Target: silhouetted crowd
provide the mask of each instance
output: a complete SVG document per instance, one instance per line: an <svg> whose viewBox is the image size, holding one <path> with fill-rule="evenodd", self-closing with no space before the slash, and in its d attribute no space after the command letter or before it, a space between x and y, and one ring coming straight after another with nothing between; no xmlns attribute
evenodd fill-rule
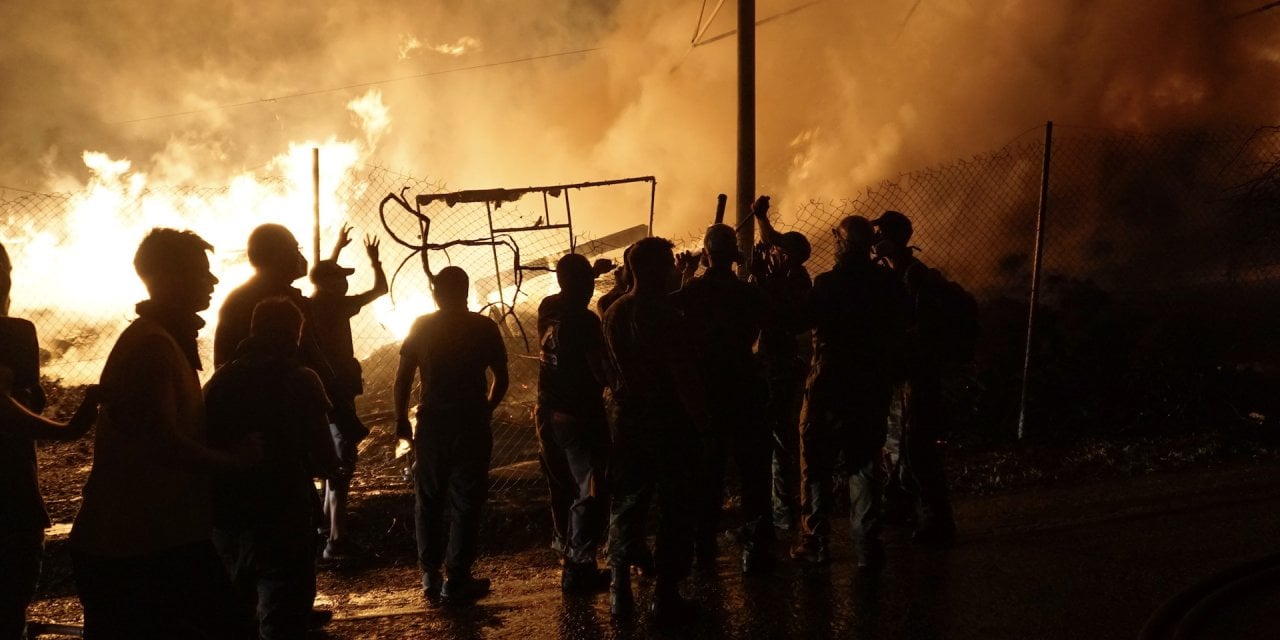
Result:
<svg viewBox="0 0 1280 640"><path fill-rule="evenodd" d="M859 572L875 573L886 561L880 535L885 522L913 523L920 543L946 546L956 534L938 444L948 424L941 383L950 370L972 358L975 315L969 294L913 255L911 220L892 210L873 220L850 215L834 229L835 267L812 278L805 266L812 248L804 234L774 230L765 196L752 207L760 238L745 261L735 229L720 223L707 228L700 252L676 255L671 241L649 236L626 249L621 267L569 253L554 266L560 291L540 302L537 321L541 357L535 422L565 593L609 593L614 616L633 613L632 570L653 579L652 615L660 621L680 621L697 610L679 591L694 565L714 566L722 544L738 545L744 575L770 575L777 560L779 534L795 538L789 556L809 569L828 565L837 492L847 492L852 548ZM35 326L8 315L11 264L0 250L0 640L24 636L26 608L36 589L47 519L36 479L35 440L79 438L95 425L94 462L69 539L87 638L300 638L333 615L315 608L317 530L324 531L323 558L338 559L359 553L348 541L347 498L359 443L369 432L354 410L364 382L352 346L350 319L388 289L376 238L364 243L376 281L371 291L349 296L339 252L352 241L345 227L331 256L309 270L316 292L307 298L292 283L309 273L295 237L283 226L266 223L250 234L246 249L255 274L230 294L218 313L212 376L202 388L197 338L217 280L210 270L209 244L193 232L155 228L140 243L133 264L148 293L69 424L44 419ZM468 308L469 274L452 265L428 275L437 310L418 318L403 341L393 391L396 436L412 443L415 526L424 597L431 603L468 603L488 595L492 582L474 574L493 441L490 423L509 386L506 347L497 322ZM721 524L728 469L736 471L741 523L725 533ZM615 285L590 308L598 277L612 270Z"/></svg>

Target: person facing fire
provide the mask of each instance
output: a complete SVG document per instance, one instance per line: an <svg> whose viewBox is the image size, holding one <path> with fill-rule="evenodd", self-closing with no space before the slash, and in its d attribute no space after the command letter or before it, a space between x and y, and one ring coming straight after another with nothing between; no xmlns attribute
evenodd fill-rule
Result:
<svg viewBox="0 0 1280 640"><path fill-rule="evenodd" d="M330 405L318 376L295 358L304 318L292 301L279 296L262 301L254 309L250 337L242 342L230 360L215 372L204 389L210 445L228 451L250 433L260 434L265 444L265 459L248 471L217 477L214 487L214 540L234 584L242 611L240 619L248 622L244 636L267 639L304 637L309 627L316 590L314 547L318 501L312 478L337 476L339 463L330 438L326 413Z"/></svg>
<svg viewBox="0 0 1280 640"><path fill-rule="evenodd" d="M608 574L601 575L595 555L606 531L608 508L604 484L610 438L603 399L603 388L610 381L608 351L599 318L587 308L594 290L595 272L585 256L570 253L556 263L556 275L561 291L546 298L539 304L537 320L541 348L536 419L542 469L549 485L553 530L553 546L562 556L562 589L567 592L590 592L608 586Z"/></svg>
<svg viewBox="0 0 1280 640"><path fill-rule="evenodd" d="M342 470L353 473L357 462L359 444L370 432L356 413L355 398L364 392L361 366L355 358L350 321L361 309L389 291L388 282L379 257L379 239L365 238L365 250L374 274L374 284L368 291L355 295L347 295L348 287L347 279L355 270L340 266L337 261L341 250L351 242L350 227L343 226L330 258L317 263L310 276L316 291L310 299L310 320L322 355L333 371L333 383L327 388L333 407L329 415L329 427ZM324 507L329 533L323 554L326 559L341 559L351 553L351 547L345 536L350 475L338 475L326 481Z"/></svg>
<svg viewBox="0 0 1280 640"><path fill-rule="evenodd" d="M262 459L261 439L249 436L229 452L207 447L205 409L197 372L201 367L196 337L204 322L196 313L208 308L215 283L206 252L213 248L194 232L159 228L148 233L139 246L133 263L150 296L136 307L138 317L122 333L109 354L101 376L102 407L96 424L93 462L70 538L76 584L84 611L85 636L91 638L238 638L237 613L232 588L211 540L212 516L210 477L215 472L236 472Z"/></svg>
<svg viewBox="0 0 1280 640"><path fill-rule="evenodd" d="M416 534L424 594L430 602L468 603L489 594L491 580L471 575L477 551L481 511L488 494L488 465L492 450L491 420L509 385L506 349L497 325L488 317L468 310L469 277L461 268L449 265L431 278L432 293L439 310L416 319L402 345L393 391L397 436L412 440L416 461L414 469ZM408 398L416 376L421 378L416 431L410 427ZM449 533L444 530L446 504L453 510ZM486 380L486 372L492 374L492 383Z"/></svg>
<svg viewBox="0 0 1280 640"><path fill-rule="evenodd" d="M44 395L39 383L39 348L34 324L26 320L8 317L12 267L5 247L0 244L0 640L20 640L26 638L26 610L35 593L41 568L45 529L51 525L39 488L35 443L38 440L74 440L84 435L96 418L99 393L96 386L87 387L83 400L69 424L55 422L39 416L44 404Z"/></svg>
<svg viewBox="0 0 1280 640"><path fill-rule="evenodd" d="M758 356L763 366L768 387L765 416L772 435L772 502L774 527L786 530L794 529L799 510L798 431L799 417L811 349L804 313L812 286L810 274L804 265L811 253L809 240L798 231L778 233L768 219L769 196L760 196L753 205L752 212L759 226L761 239L751 264L752 278L759 286L769 309L758 345Z"/></svg>
<svg viewBox="0 0 1280 640"><path fill-rule="evenodd" d="M883 476L881 452L885 439L888 406L902 341L905 295L891 271L870 260L874 231L869 221L861 216L844 217L835 230L837 255L835 268L816 277L809 301L813 329L814 353L807 381L800 430L803 537L791 552L794 559L816 565L828 564L834 475L838 468L848 476L851 527L858 567L876 569L883 563L879 506Z"/></svg>
<svg viewBox="0 0 1280 640"><path fill-rule="evenodd" d="M905 319L906 333L904 378L894 389L892 417L895 429L900 432L897 449L889 452L891 461L896 457L890 488L899 488L910 494L916 509L916 526L912 539L924 544L945 545L953 540L956 529L945 476L939 440L947 435L947 415L943 401L942 386L944 377L953 365L966 363L971 359L976 330L976 308L971 296L918 259L909 243L914 231L910 218L891 209L872 222L878 231L875 253L888 261L910 299L909 315Z"/></svg>
<svg viewBox="0 0 1280 640"><path fill-rule="evenodd" d="M759 336L764 317L763 297L756 286L739 279L733 271L733 263L741 261L735 230L726 224L711 225L704 234L703 255L707 265L705 272L686 281L672 297L688 321L711 416L711 429L704 443L704 457L699 466L696 556L700 564L715 565L727 458L733 457L740 476L743 518L742 541L742 568L745 573L767 572L773 563L774 534L771 520L769 466L771 450L768 427L763 414L766 387L755 366L753 347Z"/></svg>
<svg viewBox="0 0 1280 640"><path fill-rule="evenodd" d="M679 595L678 586L690 568L694 549L692 513L696 499L693 490L701 436L709 427L703 384L694 356L689 327L669 297L667 287L676 265L670 240L654 237L639 240L632 248L629 261L635 287L609 307L604 319L605 334L617 377L613 394L619 410L614 445L611 521L608 551L611 574L611 612L622 617L634 609L630 578L631 563L647 555L645 528L650 497L656 499L658 523L655 557L657 582L651 609L658 619L678 619L688 614L692 606Z"/></svg>

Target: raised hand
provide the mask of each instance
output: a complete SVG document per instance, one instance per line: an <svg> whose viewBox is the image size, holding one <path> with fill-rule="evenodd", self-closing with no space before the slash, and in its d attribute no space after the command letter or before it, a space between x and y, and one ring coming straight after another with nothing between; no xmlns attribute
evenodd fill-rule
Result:
<svg viewBox="0 0 1280 640"><path fill-rule="evenodd" d="M380 247L380 239L376 236L372 236L366 235L364 243L365 245L366 252L370 260L375 264L380 262L380 255L379 251Z"/></svg>
<svg viewBox="0 0 1280 640"><path fill-rule="evenodd" d="M757 218L766 218L770 207L770 197L766 195L758 197L752 205L752 215Z"/></svg>
<svg viewBox="0 0 1280 640"><path fill-rule="evenodd" d="M353 230L351 226L344 224L340 231L339 236L331 255L330 259L337 260L342 249L349 245L351 241L350 232Z"/></svg>

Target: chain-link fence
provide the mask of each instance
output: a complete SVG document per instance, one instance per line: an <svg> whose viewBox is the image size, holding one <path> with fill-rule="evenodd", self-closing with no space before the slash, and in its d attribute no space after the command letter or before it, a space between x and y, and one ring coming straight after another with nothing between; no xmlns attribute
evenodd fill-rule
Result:
<svg viewBox="0 0 1280 640"><path fill-rule="evenodd" d="M1280 349L1271 321L1280 304L1280 129L1148 136L1058 126L1053 141L1043 259L1042 300L1031 378L1032 435L1200 417L1197 401L1213 394L1232 400L1244 386L1222 373L1243 362L1276 362ZM44 351L43 369L50 384L80 384L96 380L111 344L145 294L132 271L130 258L143 232L154 225L195 229L215 244L215 271L222 280L213 305L250 274L242 249L251 228L265 221L284 222L302 239L311 238L310 185L297 186L282 178L238 179L225 188L147 189L123 176L69 195L0 192L0 236L15 264L12 314L35 321ZM833 258L831 229L844 214L873 217L890 208L911 216L921 257L980 298L982 335L977 370L963 383L963 430L993 437L1008 437L1018 408L1044 147L1043 132L1030 132L997 150L977 157L900 176L845 200L815 200L780 215L779 229L803 231L813 242L812 274L829 269ZM536 386L537 349L533 326L538 301L556 287L545 268L575 241L544 192L529 192L509 201L435 202L422 209L432 220L429 241L492 240L491 229L524 228L509 243L461 245L428 252L434 270L450 262L466 268L473 280L473 308L495 309L507 336L513 381L494 451L496 489L517 477L537 476L531 412ZM377 301L353 320L353 335L369 389L360 405L366 420L385 421L391 416L390 388L403 335L415 317L433 308L417 256L386 239L389 231L412 244L421 243L419 219L391 205L384 223L378 208L388 194L442 193L442 185L373 167L343 173L321 207L324 236L332 239L343 222L384 237L384 262L396 275L392 298ZM643 228L652 212L641 205L612 214L612 229ZM357 248L348 248L342 262L357 269L350 289L361 292L373 279ZM201 346L208 358L212 333L206 329Z"/></svg>

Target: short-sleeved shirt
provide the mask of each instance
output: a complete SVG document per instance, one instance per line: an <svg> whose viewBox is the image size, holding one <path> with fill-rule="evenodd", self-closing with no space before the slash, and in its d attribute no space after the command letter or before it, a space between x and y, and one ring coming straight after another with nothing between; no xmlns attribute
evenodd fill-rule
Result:
<svg viewBox="0 0 1280 640"><path fill-rule="evenodd" d="M909 303L905 290L892 271L869 261L841 263L815 279L810 299L814 325L814 371L810 373L811 393L839 395L851 380L864 379L868 376L878 379L894 375L901 359L906 317Z"/></svg>
<svg viewBox="0 0 1280 640"><path fill-rule="evenodd" d="M309 299L312 330L322 354L333 370L336 384L332 394L359 395L363 392L362 370L354 355L350 320L359 313L363 305L358 296L328 296L318 295Z"/></svg>
<svg viewBox="0 0 1280 640"><path fill-rule="evenodd" d="M598 380L589 363L590 357L608 352L599 318L586 307L566 309L558 293L545 298L539 306L537 322L541 350L538 386L538 403L540 407L563 412L576 416L593 415L603 411L603 384Z"/></svg>
<svg viewBox="0 0 1280 640"><path fill-rule="evenodd" d="M27 531L43 529L50 524L39 490L36 454L34 441L19 434L0 428L0 531ZM26 320L3 317L0 321L0 365L9 369L14 376L13 387L16 391L38 383L38 343L34 325ZM23 405L23 398L15 395L14 399ZM41 407L26 406L30 410L39 411Z"/></svg>
<svg viewBox="0 0 1280 640"><path fill-rule="evenodd" d="M95 429L94 462L83 492L83 501L71 534L71 542L78 550L100 556L121 557L159 552L208 539L213 525L208 473L186 462L170 459L156 443L155 434L162 429L171 431L168 435L202 445L206 444L205 411L198 375L181 347L158 322L141 316L124 331L109 354L100 383L102 402Z"/></svg>
<svg viewBox="0 0 1280 640"><path fill-rule="evenodd" d="M280 286L256 275L230 293L220 309L214 343L214 365L218 368L230 360L242 342L249 337L253 312L258 303L273 297L285 297L296 304L305 317L298 353L301 362L315 371L328 388L336 385L335 373L325 357L313 328L313 321L310 302L297 288L287 285Z"/></svg>
<svg viewBox="0 0 1280 640"><path fill-rule="evenodd" d="M754 379L756 371L753 348L759 336L763 320L763 301L758 287L738 279L730 269L709 272L686 283L684 287L672 296L688 321L694 345L708 389L713 395L713 404L722 400L726 394L752 393L750 381Z"/></svg>
<svg viewBox="0 0 1280 640"><path fill-rule="evenodd" d="M637 295L631 291L619 298L607 311L604 320L605 334L618 377L614 398L623 409L660 412L683 411L672 371L678 367L697 368L691 349L688 326L668 295Z"/></svg>
<svg viewBox="0 0 1280 640"><path fill-rule="evenodd" d="M417 318L400 348L401 357L410 359L417 365L422 387L419 403L419 417L434 411L454 412L466 414L485 410L488 390L487 369L505 366L507 359L506 348L496 323L483 315L461 309L439 311Z"/></svg>
<svg viewBox="0 0 1280 640"><path fill-rule="evenodd" d="M317 470L311 468L311 447L317 442L328 442L329 434L324 416L331 407L318 376L293 358L274 354L252 338L245 342L232 360L216 371L205 387L205 401L208 417L209 444L216 449L232 450L250 433L263 434L265 459L250 472L216 478L213 491L215 524L219 527L233 530L255 525L298 523L309 525L317 497L312 482ZM323 433L311 433L319 426Z"/></svg>

